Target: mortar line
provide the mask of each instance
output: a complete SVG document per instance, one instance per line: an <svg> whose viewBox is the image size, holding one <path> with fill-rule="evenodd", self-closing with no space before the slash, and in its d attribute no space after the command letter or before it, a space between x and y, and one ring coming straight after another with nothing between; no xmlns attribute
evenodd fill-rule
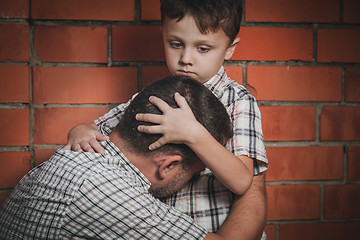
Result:
<svg viewBox="0 0 360 240"><path fill-rule="evenodd" d="M339 19L340 23L344 23L344 19L343 8L343 0L340 0L339 3Z"/></svg>
<svg viewBox="0 0 360 240"><path fill-rule="evenodd" d="M324 188L324 183L320 183L322 184L319 184L320 190L320 220L321 222L324 221L325 218L324 213L324 207L325 207L324 203L325 195L324 197L325 193Z"/></svg>
<svg viewBox="0 0 360 240"><path fill-rule="evenodd" d="M107 35L108 39L107 44L108 44L107 48L108 58L108 62L107 66L110 67L112 66L112 26L110 23L107 27L108 32Z"/></svg>
<svg viewBox="0 0 360 240"><path fill-rule="evenodd" d="M318 38L317 40L318 28L318 24L314 24L313 27L313 61L314 63L318 63L318 51L317 44Z"/></svg>
<svg viewBox="0 0 360 240"><path fill-rule="evenodd" d="M348 145L345 144L343 147L343 176L344 184L348 184L349 183L348 178L348 173L347 175L348 171Z"/></svg>
<svg viewBox="0 0 360 240"><path fill-rule="evenodd" d="M30 162L31 168L35 167L35 160L34 139L34 130L33 128L35 120L34 112L33 97L33 93L34 89L33 84L33 71L34 61L33 57L36 50L33 43L34 39L34 28L33 24L31 10L32 6L32 2L33 1L29 0L29 52L29 104L29 121L30 119L29 125L30 123L29 130L29 143L30 157L31 155Z"/></svg>
<svg viewBox="0 0 360 240"><path fill-rule="evenodd" d="M341 102L345 104L346 103L345 100L345 88L346 80L345 82L346 76L346 69L343 65L341 75Z"/></svg>
<svg viewBox="0 0 360 240"><path fill-rule="evenodd" d="M135 7L134 5L135 9L134 8L135 16L135 20L134 22L138 24L140 24L141 20L141 0L135 0Z"/></svg>
<svg viewBox="0 0 360 240"><path fill-rule="evenodd" d="M316 143L320 144L321 140L320 138L321 130L320 132L321 122L321 116L323 105L321 104L316 104L315 107L315 143Z"/></svg>

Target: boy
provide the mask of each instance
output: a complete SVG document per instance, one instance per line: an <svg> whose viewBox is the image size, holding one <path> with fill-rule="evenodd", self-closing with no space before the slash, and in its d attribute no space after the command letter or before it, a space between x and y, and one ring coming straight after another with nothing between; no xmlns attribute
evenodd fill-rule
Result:
<svg viewBox="0 0 360 240"><path fill-rule="evenodd" d="M172 74L188 75L207 86L220 100L225 106L231 118L234 135L228 145L228 150L219 148L211 153L216 161L211 161L211 155L206 151L213 150L212 145L207 142L203 146L211 146L204 149L200 144L191 143L186 134L192 131L183 131L183 125L179 128L171 125L184 117L178 115L165 112L159 117L139 114L136 119L158 123L160 126L154 128L140 127L139 131L150 133L159 133L163 135L161 139L150 146L151 150L168 142L183 142L190 145L200 157L213 172L227 187L236 193L245 193L241 197L237 197L232 208L243 208L243 215L238 217L239 227L243 229L242 236L246 239L256 239L264 226L265 214L264 180L262 173L260 177L254 177L253 183L247 192L247 185L238 187L241 183L232 179L238 175L228 170L235 170L228 165L240 166L242 172L253 172L257 175L267 169L267 161L262 132L260 113L255 100L245 88L228 78L222 65L224 61L230 59L240 39L236 38L239 31L242 11L241 1L225 0L203 0L199 1L183 0L161 0L162 29L167 65ZM78 126L69 133L68 149L91 151L93 147L96 151L101 151L96 139L100 141L107 138L97 133L95 124ZM113 127L117 125L117 117L128 104L117 107L95 122L98 126L105 123ZM164 105L160 99L154 97L149 100L157 106L164 110ZM173 197L172 205L177 206L178 201L184 201L179 194ZM216 231L221 223L214 224L213 218L211 218L212 231ZM192 217L197 214L197 210L190 207L189 213ZM193 120L182 121L187 125L196 122ZM177 96L177 100L181 103L181 96ZM209 202L211 216L213 210ZM206 138L210 141L211 137Z"/></svg>

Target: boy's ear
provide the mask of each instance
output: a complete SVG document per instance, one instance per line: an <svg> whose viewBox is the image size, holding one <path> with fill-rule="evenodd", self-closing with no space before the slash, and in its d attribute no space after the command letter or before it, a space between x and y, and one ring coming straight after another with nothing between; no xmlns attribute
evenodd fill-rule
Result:
<svg viewBox="0 0 360 240"><path fill-rule="evenodd" d="M240 38L235 38L231 45L230 45L226 51L225 58L225 60L229 60L232 56L237 46L240 41Z"/></svg>
<svg viewBox="0 0 360 240"><path fill-rule="evenodd" d="M172 171L176 171L181 165L182 157L179 155L164 155L161 157L161 161L160 159L158 169L160 179L165 179L169 173L172 173Z"/></svg>

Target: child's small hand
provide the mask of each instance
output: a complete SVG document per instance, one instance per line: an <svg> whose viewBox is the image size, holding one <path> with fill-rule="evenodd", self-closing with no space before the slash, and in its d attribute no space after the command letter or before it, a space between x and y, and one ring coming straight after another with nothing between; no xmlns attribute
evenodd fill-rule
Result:
<svg viewBox="0 0 360 240"><path fill-rule="evenodd" d="M100 133L96 130L96 125L92 123L93 124L80 124L76 126L69 131L68 138L68 142L63 149L64 150L71 150L79 152L84 152L82 151L90 152L94 152L94 150L99 153L104 153L104 149L103 148L99 143L98 141L103 141L109 139L109 137L104 135Z"/></svg>
<svg viewBox="0 0 360 240"><path fill-rule="evenodd" d="M177 104L180 108L173 108L169 106L166 102L159 98L154 96L150 97L149 100L151 103L158 107L163 114L162 115L154 114L137 114L135 118L139 121L150 122L158 125L148 126L140 125L137 129L141 132L152 134L162 134L163 136L155 142L150 145L149 148L151 150L158 148L168 143L182 143L187 144L191 142L194 138L193 136L198 132L196 131L199 127L203 127L196 119L194 115L185 98L180 95L179 93L175 93L174 97Z"/></svg>

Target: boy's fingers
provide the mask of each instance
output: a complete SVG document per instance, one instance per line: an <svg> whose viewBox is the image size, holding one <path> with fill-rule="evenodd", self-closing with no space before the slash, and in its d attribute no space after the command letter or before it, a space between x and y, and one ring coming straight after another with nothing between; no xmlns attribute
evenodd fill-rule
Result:
<svg viewBox="0 0 360 240"><path fill-rule="evenodd" d="M136 120L146 122L157 124L161 124L162 123L162 119L163 115L153 114L142 114L140 113L136 115Z"/></svg>
<svg viewBox="0 0 360 240"><path fill-rule="evenodd" d="M161 137L161 138L157 140L157 141L153 143L149 146L149 150L154 150L158 148L159 148L167 143L164 137Z"/></svg>
<svg viewBox="0 0 360 240"><path fill-rule="evenodd" d="M110 138L108 136L104 135L97 131L95 131L95 136L97 141L102 141L107 140Z"/></svg>
<svg viewBox="0 0 360 240"><path fill-rule="evenodd" d="M89 152L94 152L93 148L90 146L88 142L86 142L82 141L80 144L80 146L84 151Z"/></svg>
<svg viewBox="0 0 360 240"><path fill-rule="evenodd" d="M69 144L65 145L62 149L63 150L71 150L71 148Z"/></svg>
<svg viewBox="0 0 360 240"><path fill-rule="evenodd" d="M104 152L104 148L100 145L98 141L94 139L91 139L89 143L92 148L93 149L98 153L99 153L103 154Z"/></svg>
<svg viewBox="0 0 360 240"><path fill-rule="evenodd" d="M174 96L175 100L177 104L180 108L190 108L185 98L182 96L177 92L176 92Z"/></svg>
<svg viewBox="0 0 360 240"><path fill-rule="evenodd" d="M83 152L83 150L79 144L76 143L72 145L71 148L73 151L79 152Z"/></svg>
<svg viewBox="0 0 360 240"><path fill-rule="evenodd" d="M162 132L162 127L158 125L153 126L149 126L139 125L138 127L138 131L141 132L151 134L161 134Z"/></svg>
<svg viewBox="0 0 360 240"><path fill-rule="evenodd" d="M160 111L164 113L167 109L171 108L166 102L159 98L155 96L151 96L149 99L150 102L160 109Z"/></svg>

